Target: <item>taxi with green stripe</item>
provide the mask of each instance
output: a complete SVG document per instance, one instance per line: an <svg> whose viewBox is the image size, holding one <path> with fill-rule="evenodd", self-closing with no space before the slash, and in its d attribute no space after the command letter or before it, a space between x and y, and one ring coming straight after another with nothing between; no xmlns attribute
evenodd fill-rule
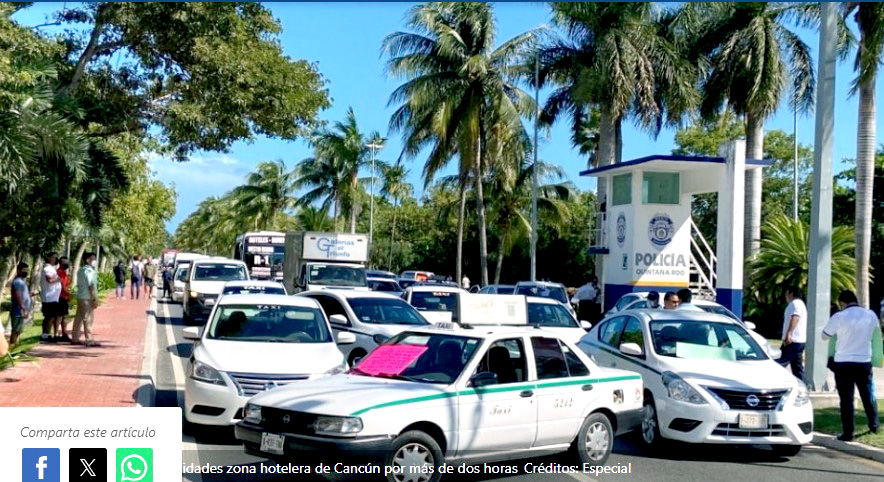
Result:
<svg viewBox="0 0 884 482"><path fill-rule="evenodd" d="M358 362L348 373L268 390L250 399L234 432L249 453L288 462L325 460L349 465L364 460L392 481L438 481L441 464L493 462L573 450L577 464L602 465L607 460L616 436L640 426L643 388L640 376L633 372L599 367L578 348L555 333L527 326L447 325L408 330L392 337Z"/></svg>

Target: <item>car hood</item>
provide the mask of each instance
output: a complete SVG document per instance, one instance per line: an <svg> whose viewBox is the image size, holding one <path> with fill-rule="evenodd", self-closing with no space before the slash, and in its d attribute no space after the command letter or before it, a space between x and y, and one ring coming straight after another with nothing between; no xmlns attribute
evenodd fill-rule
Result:
<svg viewBox="0 0 884 482"><path fill-rule="evenodd" d="M195 291L202 294L209 294L220 295L227 281L192 281L188 284L191 291Z"/></svg>
<svg viewBox="0 0 884 482"><path fill-rule="evenodd" d="M266 391L252 398L250 402L258 405L318 414L346 416L358 415L368 409L416 398L442 396L449 391L447 385L429 384L354 375L343 374L285 386Z"/></svg>
<svg viewBox="0 0 884 482"><path fill-rule="evenodd" d="M194 349L194 355L197 360L204 362L221 371L240 373L281 374L322 374L344 362L343 355L334 343L273 343L245 342L204 339Z"/></svg>
<svg viewBox="0 0 884 482"><path fill-rule="evenodd" d="M433 324L438 323L451 323L453 314L448 311L419 311L420 314L429 322Z"/></svg>
<svg viewBox="0 0 884 482"><path fill-rule="evenodd" d="M751 389L771 389L797 387L797 380L790 372L772 360L740 361L718 360L702 360L661 357L660 372L671 371L683 378L699 385L721 387Z"/></svg>

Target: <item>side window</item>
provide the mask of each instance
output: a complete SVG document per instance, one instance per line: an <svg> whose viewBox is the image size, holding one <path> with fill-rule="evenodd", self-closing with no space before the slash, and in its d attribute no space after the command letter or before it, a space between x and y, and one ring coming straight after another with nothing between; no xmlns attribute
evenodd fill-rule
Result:
<svg viewBox="0 0 884 482"><path fill-rule="evenodd" d="M557 339L551 338L532 337L532 346L534 351L535 361L538 376L538 380L562 378L569 376L566 360L561 348Z"/></svg>
<svg viewBox="0 0 884 482"><path fill-rule="evenodd" d="M640 322L636 318L628 317L628 321L622 334L619 344L630 343L635 343L641 348L644 354L645 349L643 339L642 327Z"/></svg>
<svg viewBox="0 0 884 482"><path fill-rule="evenodd" d="M620 336L627 317L617 317L607 322L599 329L599 340L604 343L615 347L619 347Z"/></svg>
<svg viewBox="0 0 884 482"><path fill-rule="evenodd" d="M343 307L338 301L333 298L325 296L320 295L318 296L312 297L317 300L321 306L327 317L330 319L332 315L338 314L346 316L346 312Z"/></svg>
<svg viewBox="0 0 884 482"><path fill-rule="evenodd" d="M615 306L618 311L625 309L631 302L635 301L635 297L631 295L630 295L622 297Z"/></svg>
<svg viewBox="0 0 884 482"><path fill-rule="evenodd" d="M586 366L570 348L566 344L561 344L561 347L564 353L570 377L588 376L590 374L589 370Z"/></svg>
<svg viewBox="0 0 884 482"><path fill-rule="evenodd" d="M477 368L477 373L486 372L496 373L499 384L517 383L525 381L527 377L526 360L523 343L521 339L507 339L494 342L488 349Z"/></svg>

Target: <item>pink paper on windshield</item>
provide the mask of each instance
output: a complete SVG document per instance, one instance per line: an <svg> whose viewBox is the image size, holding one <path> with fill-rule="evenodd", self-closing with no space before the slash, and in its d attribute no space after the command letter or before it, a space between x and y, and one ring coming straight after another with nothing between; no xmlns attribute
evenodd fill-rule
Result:
<svg viewBox="0 0 884 482"><path fill-rule="evenodd" d="M358 370L369 375L399 375L424 353L427 351L428 347L424 345L381 345L374 350L371 354L362 360L357 366Z"/></svg>

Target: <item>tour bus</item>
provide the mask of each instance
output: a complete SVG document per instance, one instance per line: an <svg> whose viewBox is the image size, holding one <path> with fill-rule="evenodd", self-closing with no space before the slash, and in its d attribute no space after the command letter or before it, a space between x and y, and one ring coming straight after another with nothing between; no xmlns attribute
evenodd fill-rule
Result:
<svg viewBox="0 0 884 482"><path fill-rule="evenodd" d="M233 255L233 259L240 260L245 263L249 271L250 279L258 279L282 281L285 255L285 233L268 231L246 232L236 238Z"/></svg>

